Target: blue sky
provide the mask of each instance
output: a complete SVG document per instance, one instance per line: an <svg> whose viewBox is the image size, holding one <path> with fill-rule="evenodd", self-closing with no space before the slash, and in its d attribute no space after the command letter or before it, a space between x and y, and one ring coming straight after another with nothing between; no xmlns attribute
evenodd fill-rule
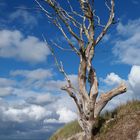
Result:
<svg viewBox="0 0 140 140"><path fill-rule="evenodd" d="M57 28L49 23L47 18L40 10L36 10L38 7L34 0L0 0L0 113L0 140L23 140L27 139L32 140L47 140L54 131L65 123L66 123L77 118L75 105L67 95L67 94L61 91L60 87L65 84L64 76L59 73L49 50L46 46L42 38L43 33L47 40L51 39L67 49L69 46ZM100 87L100 92L108 90L117 85L122 81L125 81L128 87L127 93L115 98L107 105L106 109L111 109L122 103L132 99L140 99L139 91L140 91L140 44L140 10L139 12L140 2L137 0L123 0L125 1L118 0L116 3L116 18L119 18L119 22L111 27L107 34L97 47L95 57L93 61L93 64L97 72ZM53 46L58 59L63 62L65 70L74 84L77 85L77 75L79 59L76 55L71 52L64 52ZM102 23L106 22L108 12L104 4L104 1L95 1L96 12L101 18ZM72 36L71 41L76 45L78 44ZM59 1L63 7L67 4L60 0ZM78 6L77 4L73 3L74 7ZM50 8L47 5L46 8Z"/></svg>

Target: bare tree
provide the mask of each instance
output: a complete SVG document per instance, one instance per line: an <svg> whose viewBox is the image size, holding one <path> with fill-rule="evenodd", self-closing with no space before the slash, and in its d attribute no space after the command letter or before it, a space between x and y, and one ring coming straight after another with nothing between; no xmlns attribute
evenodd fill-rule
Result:
<svg viewBox="0 0 140 140"><path fill-rule="evenodd" d="M53 23L61 32L67 41L71 49L65 49L61 47L57 44L52 41L52 45L54 45L60 49L68 51L69 50L73 51L79 58L78 81L78 89L75 88L64 70L62 63L58 62L53 49L50 46L44 37L43 37L48 47L49 46L56 63L58 67L60 72L65 76L67 82L66 86L62 87L62 90L65 90L72 99L73 99L77 106L79 119L78 120L79 124L84 132L87 140L93 140L94 138L93 133L93 129L98 119L99 114L109 101L114 97L125 92L126 92L126 86L123 82L116 88L104 93L99 96L98 86L98 82L95 69L92 63L95 53L95 49L98 45L97 44L101 41L108 30L111 26L111 25L115 23L114 0L105 0L105 4L108 10L109 14L108 20L105 25L101 24L100 17L95 14L96 12L94 8L94 0L78 0L79 5L79 9L76 11L69 0L66 1L70 9L65 10L57 0L44 0L44 4L41 1L35 0L40 8L46 15L51 23ZM70 35L77 40L77 46L74 45L69 36ZM51 9L51 13L44 7L46 2ZM97 28L101 28L101 32L95 38L95 34L97 34ZM90 88L85 87L88 83Z"/></svg>

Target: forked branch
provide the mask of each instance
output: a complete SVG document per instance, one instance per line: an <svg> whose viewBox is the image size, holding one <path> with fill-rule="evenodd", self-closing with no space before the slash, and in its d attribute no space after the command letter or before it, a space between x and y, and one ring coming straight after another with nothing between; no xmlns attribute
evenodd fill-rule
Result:
<svg viewBox="0 0 140 140"><path fill-rule="evenodd" d="M107 5L109 9L110 13L109 19L102 32L100 33L95 42L95 45L97 45L104 36L111 25L114 21L115 14L114 9L115 3L114 5L114 0L111 0L111 7L110 9L108 5Z"/></svg>
<svg viewBox="0 0 140 140"><path fill-rule="evenodd" d="M55 12L57 15L65 25L69 32L73 37L75 37L78 42L80 41L80 39L76 33L74 32L69 23L68 20L71 20L75 22L75 25L77 23L76 19L75 19L71 16L61 7L60 6L55 0L45 0L52 8Z"/></svg>
<svg viewBox="0 0 140 140"><path fill-rule="evenodd" d="M102 95L100 96L98 101L96 102L95 109L94 113L95 117L96 118L105 106L112 98L125 92L126 92L127 88L125 84L123 83L119 85L120 86L104 94L100 94Z"/></svg>
<svg viewBox="0 0 140 140"><path fill-rule="evenodd" d="M67 41L72 50L78 55L79 55L79 51L77 49L73 44L67 35L66 31L65 31L63 26L60 23L60 18L61 20L66 26L70 34L78 40L78 42L81 42L81 40L72 29L68 21L73 21L71 22L75 24L73 25L80 27L78 26L82 26L83 25L77 22L79 21L77 21L71 16L61 7L58 4L55 0L45 0L54 10L56 12L56 16L55 16L46 10L41 4L38 0L35 0L35 1L43 12L44 12L51 22L52 23L59 29L64 37Z"/></svg>

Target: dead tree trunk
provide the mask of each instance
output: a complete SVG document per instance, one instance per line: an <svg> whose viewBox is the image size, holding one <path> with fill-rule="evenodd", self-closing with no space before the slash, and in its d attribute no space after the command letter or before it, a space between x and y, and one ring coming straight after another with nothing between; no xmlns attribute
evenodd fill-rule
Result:
<svg viewBox="0 0 140 140"><path fill-rule="evenodd" d="M115 23L114 0L105 0L105 4L109 12L109 16L108 21L106 25L102 25L100 19L95 13L94 4L94 0L79 0L79 5L81 9L81 12L74 10L69 0L67 0L69 6L69 10L67 11L55 0L43 0L53 9L53 13L45 9L42 3L37 0L35 0L38 5L48 18L60 31L67 41L69 45L71 50L76 53L79 58L78 80L78 84L79 88L75 89L66 73L65 72L62 63L59 64L52 48L44 38L45 43L50 49L55 59L56 64L60 72L64 75L68 84L61 89L64 90L68 93L70 97L72 97L75 102L78 109L78 113L79 119L78 121L86 136L85 140L94 140L94 128L98 121L98 117L100 113L107 103L114 97L125 92L126 92L126 87L124 83L123 83L116 88L108 92L103 94L99 98L98 86L98 82L95 69L92 63L95 53L95 48L102 39L111 25ZM64 51L69 51L69 49L65 49L61 47L57 44L51 41L52 45ZM71 35L73 37L77 40L77 46L74 45L70 38L67 34ZM102 32L96 37L95 36L97 27L102 28ZM90 86L88 91L86 87L87 83Z"/></svg>

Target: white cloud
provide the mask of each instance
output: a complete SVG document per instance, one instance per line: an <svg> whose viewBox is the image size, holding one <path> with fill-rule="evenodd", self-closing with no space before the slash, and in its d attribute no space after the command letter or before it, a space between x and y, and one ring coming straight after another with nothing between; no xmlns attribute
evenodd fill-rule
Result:
<svg viewBox="0 0 140 140"><path fill-rule="evenodd" d="M73 85L73 86L78 87L78 75L74 74L70 74L72 75L68 75L68 76L71 81Z"/></svg>
<svg viewBox="0 0 140 140"><path fill-rule="evenodd" d="M128 77L128 81L129 81L130 88L136 95L136 97L140 98L140 91L139 93L140 89L140 66L133 66Z"/></svg>
<svg viewBox="0 0 140 140"><path fill-rule="evenodd" d="M66 84L66 80L55 80L45 79L43 78L48 78L48 74L51 78L52 74L51 71L42 69L38 69L34 70L20 70L12 71L9 76L21 76L26 77L22 79L21 77L21 82L19 82L15 80L15 82L18 82L13 86L13 90L12 92L14 96L14 101L7 101L11 104L8 107L0 108L0 110L2 109L3 111L1 117L6 121L14 121L23 122L30 121L30 120L39 122L41 119L45 124L52 123L58 123L60 124L69 122L77 118L75 103L72 100L67 94L61 91L63 93L58 95L56 95L56 91L60 92L59 88ZM42 84L44 83L44 86L43 84L41 89L40 85L37 89L38 90L33 90L34 86L36 86L36 82L30 83L30 89L27 88L25 83L24 85L23 82L27 82L29 79L33 79ZM76 86L77 88L77 75L68 75L75 87ZM51 91L50 93L46 92L47 90ZM8 94L11 94L10 90ZM46 115L45 112L49 112ZM20 86L16 87L18 86L16 85L22 85ZM6 87L7 89L7 85L5 85ZM52 94L55 93L55 95ZM4 97L3 100L5 100Z"/></svg>
<svg viewBox="0 0 140 140"><path fill-rule="evenodd" d="M9 73L13 76L21 76L28 79L33 80L42 80L47 78L47 79L52 77L53 76L51 70L44 69L38 68L40 69L30 70L18 70L12 71Z"/></svg>
<svg viewBox="0 0 140 140"><path fill-rule="evenodd" d="M12 94L13 90L13 88L9 87L0 87L0 97L2 97L7 96Z"/></svg>
<svg viewBox="0 0 140 140"><path fill-rule="evenodd" d="M54 103L57 99L58 98L54 96L49 93L43 93L45 94L39 93L41 94L34 94L34 96L32 96L26 99L27 102L32 104L45 105L52 103Z"/></svg>
<svg viewBox="0 0 140 140"><path fill-rule="evenodd" d="M131 70L128 76L128 77L127 81L126 79L125 82L127 85L127 92L118 96L113 98L108 104L106 107L106 109L114 109L114 107L116 107L121 104L125 103L130 100L137 99L139 100L140 98L140 85L139 87L140 83L140 66L132 66ZM108 87L110 85L115 84L116 84L116 81L124 81L124 79L120 78L119 76L115 74L114 73L115 77L119 77L119 78L117 78L119 80L113 80L112 79L112 84L110 84L111 82L111 81L108 82L107 80L107 83L106 80L107 79L108 79L108 75L105 79L105 80L102 81L105 81Z"/></svg>
<svg viewBox="0 0 140 140"><path fill-rule="evenodd" d="M112 72L113 73L108 74L106 78L104 79L102 79L100 80L107 84L110 85L114 85L118 84L122 82L122 79L116 74Z"/></svg>
<svg viewBox="0 0 140 140"><path fill-rule="evenodd" d="M49 94L42 94L44 95L39 95L36 99L37 104L38 103L42 103L43 101L43 103L47 101L48 102L54 102L54 97Z"/></svg>
<svg viewBox="0 0 140 140"><path fill-rule="evenodd" d="M16 95L21 98L17 99L14 104L9 106L5 105L0 106L1 115L0 119L1 117L4 121L8 121L25 122L31 121L42 122L43 124L43 128L45 124L46 125L54 123L56 124L67 123L73 120L77 119L76 108L75 104L67 94L68 93L63 93L54 98L57 95L53 95L50 93L41 92L25 89L14 89L14 95ZM134 98L140 98L139 93L140 87L139 89L140 82L139 84L140 79L139 74L140 76L140 67L138 66L133 66L131 70L127 80L126 81L128 85L128 89L127 93L124 94L116 97L111 100L107 106L106 109L112 109L118 105ZM104 81L107 84L111 86L114 85L119 84L122 79L116 74L112 72L111 74L108 74ZM75 75L69 75L70 79L75 83L74 86L77 82L77 76ZM19 101L22 99L24 101L23 104L19 105ZM54 81L54 85L53 86L57 85L60 82L56 83L55 79ZM17 72L15 75L22 74ZM63 79L61 82L64 83Z"/></svg>
<svg viewBox="0 0 140 140"><path fill-rule="evenodd" d="M139 24L140 26L140 19L135 19L137 20L129 20L127 24L124 25L120 22L117 27L117 32L118 30L119 35L126 36L132 36L137 32L138 33L140 29Z"/></svg>
<svg viewBox="0 0 140 140"><path fill-rule="evenodd" d="M130 21L125 25L124 25L121 23L119 24L117 28L118 34L120 37L120 39L116 40L114 49L113 50L113 54L114 52L115 56L117 56L120 62L131 65L140 65L140 54L139 56L140 48L140 19L135 19L137 20Z"/></svg>
<svg viewBox="0 0 140 140"><path fill-rule="evenodd" d="M62 91L61 88L63 86L67 83L66 82L62 80L47 80L49 81L42 80L38 80L40 81L35 81L37 82L33 83L34 88L37 89L42 89L48 91L60 91L58 92Z"/></svg>
<svg viewBox="0 0 140 140"><path fill-rule="evenodd" d="M61 123L56 119L46 119L45 118L44 123L48 123L46 124L51 123Z"/></svg>
<svg viewBox="0 0 140 140"><path fill-rule="evenodd" d="M15 84L16 82L7 78L1 78L0 76L0 87L11 86Z"/></svg>
<svg viewBox="0 0 140 140"><path fill-rule="evenodd" d="M4 110L1 116L4 116L5 120L9 120L12 121L12 120L20 122L34 120L34 121L38 121L42 120L45 124L52 123L59 123L59 124L63 123L67 123L77 118L76 109L76 107L74 103L71 99L67 94L68 93L63 93L57 96L52 94L53 93L35 91L27 89L24 87L25 88L14 89L13 94L18 97L14 106L9 106L5 108L0 107L0 110ZM140 79L139 74L140 76L140 67L138 66L133 66L128 77L128 80L125 80L128 86L128 90L125 94L118 96L114 98L109 103L106 108L111 109L122 103L123 103L134 98L140 98L139 93L140 87L139 89L140 82L139 84ZM110 86L118 84L123 80L121 77L116 74L112 72L112 73L108 74L106 78L101 80L106 83L106 84ZM55 88L58 87L56 88L60 87L65 84L64 80L55 81L55 80L47 80L46 83L52 82L46 87L48 88L52 88L53 91L59 90ZM15 76L18 75L22 75L30 79L40 79L38 76L34 78L35 77L29 74L30 75L27 74L33 71L27 70L18 70L20 71L15 71L11 74ZM75 75L69 75L69 77L76 86L77 83L77 76ZM23 105L18 105L20 100L21 100L25 101ZM42 78L45 76L41 76ZM35 71L37 70L32 70Z"/></svg>
<svg viewBox="0 0 140 140"><path fill-rule="evenodd" d="M68 93L63 93L59 95L54 95L50 93L42 93L31 91L26 90L18 89L15 88L13 92L15 96L15 100L11 102L7 101L8 105L1 102L5 100L5 99L0 98L0 104L2 103L2 105L0 107L1 115L0 119L1 119L4 121L14 121L19 123L23 122L34 121L38 122L43 121L43 125L50 123L59 123L59 124L63 123L67 123L77 118L77 114L75 112L76 110L74 102L71 99L67 94ZM17 96L19 98L16 98L16 94ZM65 104L65 108L64 106Z"/></svg>
<svg viewBox="0 0 140 140"><path fill-rule="evenodd" d="M20 108L8 107L7 109L3 110L3 120L8 120L20 122L29 121L29 120L36 121L43 119L43 118L48 116L52 113L49 111L48 111L44 108L40 106L35 105L31 105L31 106Z"/></svg>
<svg viewBox="0 0 140 140"><path fill-rule="evenodd" d="M57 112L56 112L59 116L59 122L66 123L67 123L73 120L77 119L77 114L74 112L73 112L70 110L64 107L62 108L57 110Z"/></svg>
<svg viewBox="0 0 140 140"><path fill-rule="evenodd" d="M32 138L33 139L40 139L40 135L42 139L48 139L50 135L50 131L54 131L52 130L59 127L56 123L55 128L50 124L46 124L42 121L48 117L50 117L52 113L45 108L40 106L23 104L17 105L20 103L16 102L16 106L11 104L7 101L8 102L4 101L0 98L0 113L1 111L0 120L0 132L5 135L6 139L16 138L21 139L19 138L23 137L26 139ZM1 138L3 139L3 135ZM8 134L7 132L8 129Z"/></svg>
<svg viewBox="0 0 140 140"><path fill-rule="evenodd" d="M17 60L21 60L27 62L33 63L37 63L45 61L47 57L50 53L49 49L46 46L44 42L40 41L37 37L31 36L29 36L25 37L20 31L16 30L10 31L12 30L0 30L0 39L1 37L0 44L0 57L9 58L15 58Z"/></svg>
<svg viewBox="0 0 140 140"><path fill-rule="evenodd" d="M26 7L19 7L22 8L15 11L9 15L9 20L14 21L15 21L19 20L21 23L22 24L28 25L28 27L31 27L32 29L32 27L37 25L38 24L37 19L36 17L35 17L30 13L26 10L25 11Z"/></svg>
<svg viewBox="0 0 140 140"><path fill-rule="evenodd" d="M46 81L42 80L40 80L34 83L34 85L35 88L41 88L45 90L52 91L59 91L60 92L61 91L62 93L61 87L65 86L67 83L65 80L50 80ZM68 75L68 76L73 84L73 86L77 88L78 86L77 75L71 74L73 75Z"/></svg>

